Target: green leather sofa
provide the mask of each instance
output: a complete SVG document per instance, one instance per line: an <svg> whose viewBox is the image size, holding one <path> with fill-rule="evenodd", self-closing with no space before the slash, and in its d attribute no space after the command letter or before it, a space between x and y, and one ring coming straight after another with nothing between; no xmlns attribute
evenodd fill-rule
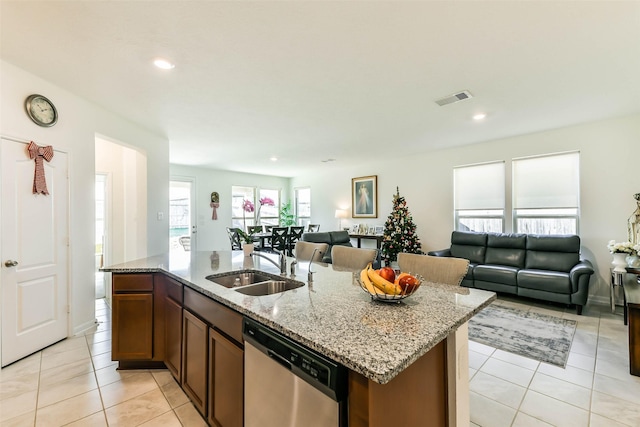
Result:
<svg viewBox="0 0 640 427"><path fill-rule="evenodd" d="M462 282L462 286L471 287L528 297L543 300L576 305L577 314L582 314L582 307L587 303L590 277L595 272L590 261L580 258L580 238L576 235L548 235L482 233L454 231L451 237L451 246L447 249L428 252L432 256L448 256L468 259L470 263L468 272Z"/></svg>

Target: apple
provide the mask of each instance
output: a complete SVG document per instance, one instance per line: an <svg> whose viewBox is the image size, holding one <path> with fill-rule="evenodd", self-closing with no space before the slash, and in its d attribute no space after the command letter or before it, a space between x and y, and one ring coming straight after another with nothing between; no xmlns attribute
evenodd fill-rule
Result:
<svg viewBox="0 0 640 427"><path fill-rule="evenodd" d="M409 294L415 291L420 284L420 281L415 277L411 275L405 275L399 279L398 285L401 287L403 294Z"/></svg>
<svg viewBox="0 0 640 427"><path fill-rule="evenodd" d="M392 268L388 267L382 267L378 272L379 275L386 280L392 283L394 283L395 279L395 272Z"/></svg>

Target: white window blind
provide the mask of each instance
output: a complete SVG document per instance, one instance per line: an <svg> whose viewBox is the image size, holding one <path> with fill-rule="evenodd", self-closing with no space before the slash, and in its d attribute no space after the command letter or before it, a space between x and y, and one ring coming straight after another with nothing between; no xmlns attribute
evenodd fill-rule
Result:
<svg viewBox="0 0 640 427"><path fill-rule="evenodd" d="M454 210L477 210L504 209L505 203L505 166L504 162L491 163L454 168L454 192L455 196L454 205Z"/></svg>
<svg viewBox="0 0 640 427"><path fill-rule="evenodd" d="M579 208L579 152L513 160L513 209L568 208Z"/></svg>

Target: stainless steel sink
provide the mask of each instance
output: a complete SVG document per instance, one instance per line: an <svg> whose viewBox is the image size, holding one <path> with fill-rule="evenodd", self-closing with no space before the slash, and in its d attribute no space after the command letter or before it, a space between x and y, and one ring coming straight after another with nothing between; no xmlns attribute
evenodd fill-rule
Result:
<svg viewBox="0 0 640 427"><path fill-rule="evenodd" d="M270 275L254 272L233 272L207 276L206 279L225 287L230 288L249 285L251 284L273 280L273 277L269 276Z"/></svg>
<svg viewBox="0 0 640 427"><path fill-rule="evenodd" d="M282 280L270 280L268 281L246 286L235 289L238 292L247 295L256 296L269 295L286 291L292 289L300 288L305 283L291 280L286 281Z"/></svg>
<svg viewBox="0 0 640 427"><path fill-rule="evenodd" d="M304 283L296 280L288 279L284 279L280 276L263 272L250 270L244 270L211 275L206 277L206 279L224 287L231 288L238 292L248 295L255 296L268 295L282 292L304 286Z"/></svg>

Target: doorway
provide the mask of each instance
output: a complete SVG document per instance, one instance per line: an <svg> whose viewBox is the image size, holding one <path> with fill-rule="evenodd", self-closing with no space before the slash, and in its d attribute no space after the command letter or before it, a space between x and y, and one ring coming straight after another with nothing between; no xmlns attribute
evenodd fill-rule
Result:
<svg viewBox="0 0 640 427"><path fill-rule="evenodd" d="M107 214L106 216L107 174L96 174L95 185L95 265L95 299L105 298L106 294L105 278L105 274L99 270L105 265Z"/></svg>
<svg viewBox="0 0 640 427"><path fill-rule="evenodd" d="M172 179L170 182L170 213L169 217L170 235L170 250L183 252L187 251L195 251L197 228L195 220L195 213L193 207L193 180L186 178L182 179Z"/></svg>

